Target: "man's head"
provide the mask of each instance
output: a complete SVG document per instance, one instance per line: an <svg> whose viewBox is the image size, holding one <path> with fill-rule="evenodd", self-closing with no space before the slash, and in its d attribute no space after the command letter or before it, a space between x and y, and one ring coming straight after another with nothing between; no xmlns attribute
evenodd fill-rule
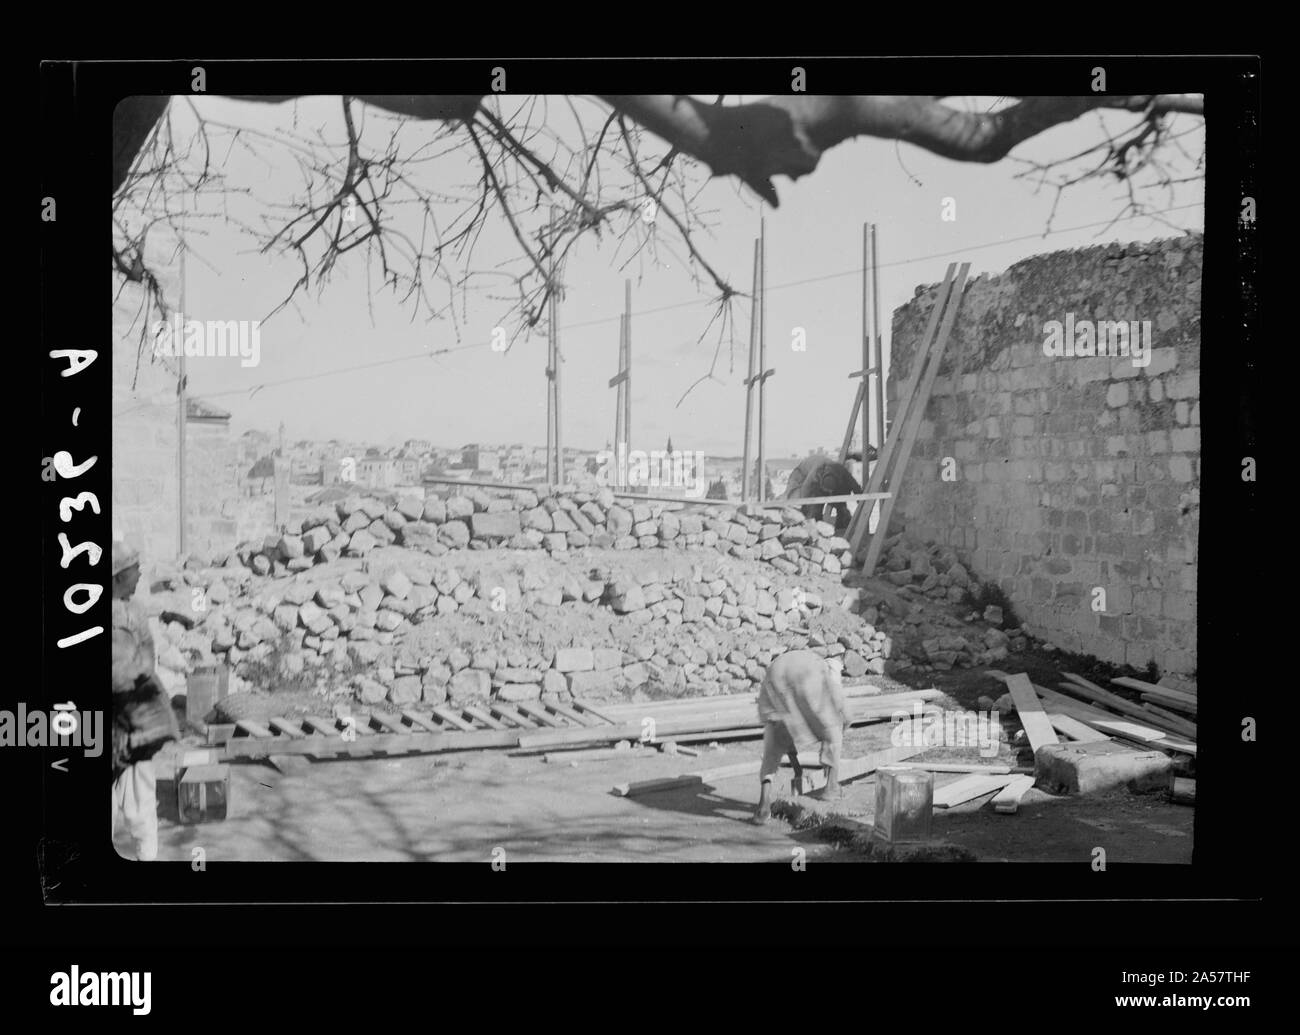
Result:
<svg viewBox="0 0 1300 1035"><path fill-rule="evenodd" d="M114 599L129 599L134 593L140 577L139 556L138 552L123 541L115 540L112 546L112 595Z"/></svg>

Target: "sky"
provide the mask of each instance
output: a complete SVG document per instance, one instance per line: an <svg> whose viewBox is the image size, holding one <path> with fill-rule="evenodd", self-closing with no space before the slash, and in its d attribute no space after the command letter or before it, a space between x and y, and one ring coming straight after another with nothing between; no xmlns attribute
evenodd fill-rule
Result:
<svg viewBox="0 0 1300 1035"><path fill-rule="evenodd" d="M949 261L971 261L973 276L998 273L1027 256L1118 241L1152 240L1202 228L1203 183L1189 182L1143 196L1163 216L1124 220L1103 228L1123 207L1123 185L1089 181L1065 191L1052 215L1056 190L1014 177L1024 166L1007 158L993 165L953 162L907 144L862 137L827 150L815 172L796 181L776 178L780 207L771 209L731 178L691 177L700 190L693 203L711 225L697 240L708 261L736 288L749 292L754 241L762 218L766 226L767 326L767 456L780 458L839 445L857 386L847 375L862 366L862 223L876 223L882 322L888 356L889 315L913 297L917 285L941 281ZM433 321L371 285L377 278L359 249L341 263L330 282L263 323L258 366L219 356L189 361L189 391L231 412L233 432L284 426L287 440L336 438L394 445L414 437L452 448L471 442L544 444L546 342L540 334L521 338L505 353L491 350L490 337L511 306L499 275L485 281L494 291L456 297L455 318ZM714 286L688 270L680 240L659 214L652 232L661 242L656 265L643 252L624 269L631 243L588 237L575 248L565 267L561 322L563 439L570 446L600 450L613 436L619 325L625 279L632 278L632 447L658 450L670 435L675 449L739 456L744 425L749 300L739 298L713 374L682 397L709 370L718 340ZM278 214L265 205L301 196L304 178L287 150L255 142L249 131L342 138L342 117L337 97L266 106L207 97L173 108L174 128L182 136L195 126L195 111L211 122L212 159L227 189L186 198L189 249L185 277L185 315L197 319L264 319L288 293L302 266L294 255L262 255L244 226ZM1058 157L1082 150L1102 138L1097 114L1044 133L1012 152L1022 158ZM596 102L547 98L548 125L568 140L598 132L603 116ZM504 219L491 215L477 245L475 268L519 269L520 252ZM432 190L464 194L475 178L463 155L453 153L421 162L415 175ZM1178 141L1191 157L1179 166L1185 176L1202 150L1203 133L1190 116L1177 116L1172 128L1191 131ZM400 131L410 150L428 145L439 124L409 122ZM366 116L362 141L385 139L394 120ZM1134 117L1110 111L1101 116L1116 131ZM791 348L795 327L804 329L805 351ZM966 102L985 110L999 99L974 97ZM647 154L663 154L663 142L649 136ZM942 219L947 198L955 205L955 220Z"/></svg>

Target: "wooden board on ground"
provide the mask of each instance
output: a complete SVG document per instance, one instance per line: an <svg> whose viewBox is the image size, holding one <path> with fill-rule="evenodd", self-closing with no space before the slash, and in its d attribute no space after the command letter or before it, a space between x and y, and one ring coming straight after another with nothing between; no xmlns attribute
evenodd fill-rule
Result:
<svg viewBox="0 0 1300 1035"><path fill-rule="evenodd" d="M1143 702L1156 704L1172 710L1181 712L1193 718L1197 716L1197 706L1180 700L1170 698L1164 695L1145 692L1141 694Z"/></svg>
<svg viewBox="0 0 1300 1035"><path fill-rule="evenodd" d="M1091 742L1102 741L1110 739L1107 735L1094 729L1082 721L1060 713L1053 712L1048 715L1049 720L1058 732L1077 742Z"/></svg>
<svg viewBox="0 0 1300 1035"><path fill-rule="evenodd" d="M707 770L675 777L617 784L612 790L615 795L627 797L707 783L740 776L758 776L761 766L761 759ZM842 782L866 775L883 766L891 765L924 751L924 747L899 746L887 749L854 759L841 760L839 778ZM824 786L826 776L820 772L805 772L805 787L812 790L818 787L809 787L810 781Z"/></svg>
<svg viewBox="0 0 1300 1035"><path fill-rule="evenodd" d="M503 730L508 728L507 724L500 721L486 711L474 705L464 705L463 713L478 722L491 729L498 730Z"/></svg>
<svg viewBox="0 0 1300 1035"><path fill-rule="evenodd" d="M349 741L339 736L309 736L295 739L281 736L232 738L224 747L221 760L266 758L282 754L315 754L323 756L358 757L379 753L425 752L429 753L514 746L519 734L508 731L479 731L472 733L435 733L375 734Z"/></svg>
<svg viewBox="0 0 1300 1035"><path fill-rule="evenodd" d="M1028 677L1023 674L1016 674L1009 677L1006 682L1032 749L1036 752L1042 746L1059 743L1057 736Z"/></svg>
<svg viewBox="0 0 1300 1035"><path fill-rule="evenodd" d="M1004 764L985 765L952 763L899 762L893 768L941 773L981 773L989 775L1004 775L1029 773L1033 771L1026 767L1015 767Z"/></svg>
<svg viewBox="0 0 1300 1035"><path fill-rule="evenodd" d="M443 728L429 718L412 710L408 709L402 711L402 715L411 725L414 729L422 729L428 732L442 732Z"/></svg>
<svg viewBox="0 0 1300 1035"><path fill-rule="evenodd" d="M1013 814L1017 812L1022 797L1034 783L1034 777L1029 775L1021 775L1013 778L994 798L992 802L995 812L1006 814Z"/></svg>
<svg viewBox="0 0 1300 1035"><path fill-rule="evenodd" d="M475 728L471 723L467 722L451 708L439 704L431 709L433 715L447 725L463 732L473 732Z"/></svg>
<svg viewBox="0 0 1300 1035"><path fill-rule="evenodd" d="M1124 687L1142 692L1160 693L1186 699L1191 703L1196 703L1196 695L1185 691L1181 691L1129 677L1112 678L1111 682Z"/></svg>
<svg viewBox="0 0 1300 1035"><path fill-rule="evenodd" d="M397 719L384 713L376 712L370 713L370 719L372 723L382 728L389 733L404 733L411 732L411 728L405 725Z"/></svg>
<svg viewBox="0 0 1300 1035"><path fill-rule="evenodd" d="M971 774L935 790L933 804L935 808L946 809L962 804L1001 789L1018 777L1010 774L994 775Z"/></svg>

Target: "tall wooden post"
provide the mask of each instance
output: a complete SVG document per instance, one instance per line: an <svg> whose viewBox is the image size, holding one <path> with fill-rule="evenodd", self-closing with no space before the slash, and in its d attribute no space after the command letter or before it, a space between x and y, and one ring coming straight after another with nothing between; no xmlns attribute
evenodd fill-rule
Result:
<svg viewBox="0 0 1300 1035"><path fill-rule="evenodd" d="M753 405L753 385L755 374L758 328L760 317L759 280L760 245L757 239L754 244L754 260L753 265L751 317L747 375L745 382L746 392L745 426L742 459L741 500L747 502L750 476L750 445L752 433Z"/></svg>
<svg viewBox="0 0 1300 1035"><path fill-rule="evenodd" d="M875 387L875 418L877 437L876 448L883 450L885 435L885 406L883 355L883 338L880 321L877 245L877 227L872 223L870 239L871 290L873 315L872 322L872 350L868 365L874 369ZM866 481L865 466L864 467L863 485Z"/></svg>
<svg viewBox="0 0 1300 1035"><path fill-rule="evenodd" d="M545 372L547 383L546 450L545 468L548 487L553 481L554 432L555 428L554 411L555 407L554 388L555 353L554 314L554 209L552 209L550 221L548 225L548 243L552 251L548 267L548 288L549 294L547 309L547 358Z"/></svg>
<svg viewBox="0 0 1300 1035"><path fill-rule="evenodd" d="M869 443L870 412L865 391L868 380L874 376L872 357L873 325L870 318L872 298L871 263L871 254L874 229L870 223L864 223L863 232L863 254L864 260L862 294L862 364L864 372L862 383L864 391L861 412L861 448L863 457L861 482L866 485L867 455Z"/></svg>
<svg viewBox="0 0 1300 1035"><path fill-rule="evenodd" d="M561 485L564 479L564 467L561 428L561 384L562 356L559 339L559 305L562 295L555 249L555 211L552 206L549 225L550 235L550 257L548 273L550 295L548 303L548 363L546 372L548 380L547 472L548 484Z"/></svg>
<svg viewBox="0 0 1300 1035"><path fill-rule="evenodd" d="M761 503L765 498L765 391L766 373L765 358L766 310L765 220L760 219L759 295L760 301L759 342L759 368L761 372L758 389L758 476L757 498Z"/></svg>
<svg viewBox="0 0 1300 1035"><path fill-rule="evenodd" d="M626 458L630 450L630 360L631 338L630 324L631 314L631 284L629 279L625 286L625 310L620 319L619 360L619 371L607 384L617 389L614 436L615 484L617 488L627 488Z"/></svg>
<svg viewBox="0 0 1300 1035"><path fill-rule="evenodd" d="M631 325L632 309L632 286L629 278L625 282L625 309L624 314L625 336L625 351L624 368L627 373L627 379L624 384L623 429L623 438L625 454L630 454L631 404L631 373L632 331Z"/></svg>
<svg viewBox="0 0 1300 1035"><path fill-rule="evenodd" d="M178 373L177 446L178 480L178 547L180 558L185 559L187 552L186 446L187 410L186 359L183 345L186 298L186 247L182 239L179 256L181 329L181 341L176 343L179 367Z"/></svg>

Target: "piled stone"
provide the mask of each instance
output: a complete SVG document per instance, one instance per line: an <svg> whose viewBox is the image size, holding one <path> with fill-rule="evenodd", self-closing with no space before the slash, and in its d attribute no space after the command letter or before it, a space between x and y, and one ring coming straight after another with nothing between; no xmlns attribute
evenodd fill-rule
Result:
<svg viewBox="0 0 1300 1035"><path fill-rule="evenodd" d="M445 498L409 496L390 502L371 497L349 497L330 507L322 507L289 525L287 532L239 546L238 558L258 575L275 576L295 573L345 557L363 558L380 546L399 545L438 557L454 550L502 547L514 550L544 550L552 554L589 546L624 550L707 548L740 559L767 562L784 574L806 576L818 573L839 574L851 564L849 544L829 523L806 520L797 508L707 507L692 509L690 503L639 502L614 496L613 492L538 495L530 490L509 490L506 496L492 496L484 489L469 487Z"/></svg>

